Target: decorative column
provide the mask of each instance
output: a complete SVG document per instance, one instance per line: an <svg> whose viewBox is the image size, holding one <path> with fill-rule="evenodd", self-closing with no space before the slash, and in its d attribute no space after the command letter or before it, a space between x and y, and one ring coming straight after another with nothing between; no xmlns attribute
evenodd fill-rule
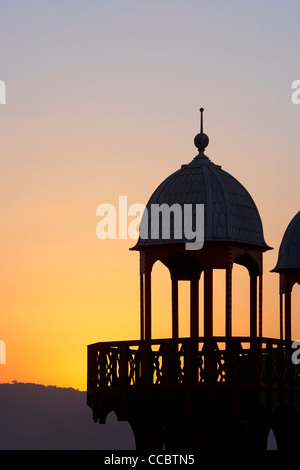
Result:
<svg viewBox="0 0 300 470"><path fill-rule="evenodd" d="M213 333L213 272L211 267L204 268L204 337L211 337Z"/></svg>
<svg viewBox="0 0 300 470"><path fill-rule="evenodd" d="M291 293L292 289L289 285L285 292L285 340L291 341Z"/></svg>
<svg viewBox="0 0 300 470"><path fill-rule="evenodd" d="M178 279L173 279L172 277L172 338L174 339L178 339L179 333L178 312Z"/></svg>
<svg viewBox="0 0 300 470"><path fill-rule="evenodd" d="M143 340L145 339L145 318L144 299L144 274L142 273L140 273L140 339Z"/></svg>
<svg viewBox="0 0 300 470"><path fill-rule="evenodd" d="M281 291L280 293L280 302L279 300L280 306L280 339L283 340L283 295Z"/></svg>
<svg viewBox="0 0 300 470"><path fill-rule="evenodd" d="M226 272L226 314L225 312L226 318L225 333L226 337L231 337L232 335L232 263L230 263L228 267L227 265Z"/></svg>
<svg viewBox="0 0 300 470"><path fill-rule="evenodd" d="M147 257L145 252L141 252L140 255L140 332L141 340L147 339L151 339L151 328L152 324L151 317L152 314L151 309L151 274L153 263L153 261Z"/></svg>
<svg viewBox="0 0 300 470"><path fill-rule="evenodd" d="M250 337L255 338L257 335L257 275L251 272L250 277Z"/></svg>
<svg viewBox="0 0 300 470"><path fill-rule="evenodd" d="M195 277L191 279L190 284L190 334L191 338L198 338L199 334L199 279Z"/></svg>
<svg viewBox="0 0 300 470"><path fill-rule="evenodd" d="M262 267L259 276L259 337L262 337L262 319L263 301L263 278Z"/></svg>
<svg viewBox="0 0 300 470"><path fill-rule="evenodd" d="M147 267L146 266L145 279L145 339L147 340L151 340L152 334L152 320L151 316L152 314L151 309L152 311L151 304L151 268Z"/></svg>

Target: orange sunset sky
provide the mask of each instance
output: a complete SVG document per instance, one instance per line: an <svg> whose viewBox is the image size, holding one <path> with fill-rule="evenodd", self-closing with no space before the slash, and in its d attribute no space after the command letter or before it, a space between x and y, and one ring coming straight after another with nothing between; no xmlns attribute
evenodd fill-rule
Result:
<svg viewBox="0 0 300 470"><path fill-rule="evenodd" d="M263 222L266 242L275 249L264 254L264 301L263 336L279 337L279 277L270 271L276 263L280 241L289 222L299 210L300 136L300 105L292 104L292 82L300 78L298 54L300 5L293 1L218 1L170 0L134 1L54 0L50 2L2 0L0 4L0 79L6 82L7 102L0 105L1 231L0 260L1 294L0 339L6 343L6 365L0 365L0 382L19 381L86 389L86 346L97 341L139 339L139 262L137 253L128 251L136 240L99 240L96 235L96 208L103 203L118 204L119 195L127 195L128 204L145 203L160 182L197 154L192 140L199 131L199 106L205 107L204 130L211 139L206 154L247 188L257 205ZM170 285L168 271L162 266L155 266L153 273L153 336L158 338L170 335ZM233 334L248 334L248 277L244 268L235 267L233 281ZM214 333L224 334L224 284L221 271L215 274L215 310ZM297 284L292 295L293 339L300 339L300 288ZM180 290L180 335L188 335L187 286L183 283Z"/></svg>

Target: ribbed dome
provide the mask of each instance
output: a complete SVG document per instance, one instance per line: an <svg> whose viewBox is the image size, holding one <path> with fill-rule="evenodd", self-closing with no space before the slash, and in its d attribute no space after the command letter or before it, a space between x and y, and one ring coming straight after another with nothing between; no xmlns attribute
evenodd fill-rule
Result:
<svg viewBox="0 0 300 470"><path fill-rule="evenodd" d="M274 272L279 272L289 270L300 269L300 210L292 220L289 224L285 232L280 246L277 264L273 271Z"/></svg>
<svg viewBox="0 0 300 470"><path fill-rule="evenodd" d="M149 234L151 225L151 204L166 204L170 206L176 203L182 207L185 204L204 204L204 241L242 243L260 248L264 251L270 249L264 239L262 223L258 210L252 198L246 189L233 177L219 166L211 162L207 156L200 152L191 163L184 165L161 183L151 197L147 205L147 211ZM171 226L171 236L169 241L161 238L155 240L139 238L136 248L142 248L151 245L164 244L172 242L188 242L184 236L180 240L175 238ZM193 206L193 227L195 227L196 219L195 211Z"/></svg>

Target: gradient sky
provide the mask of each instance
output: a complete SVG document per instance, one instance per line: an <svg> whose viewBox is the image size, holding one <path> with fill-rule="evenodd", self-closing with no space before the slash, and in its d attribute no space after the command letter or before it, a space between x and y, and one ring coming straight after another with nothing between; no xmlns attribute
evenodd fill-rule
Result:
<svg viewBox="0 0 300 470"><path fill-rule="evenodd" d="M269 273L276 263L279 244L289 222L299 210L300 136L300 106L291 103L292 82L300 78L299 59L300 30L299 26L300 4L295 1L154 0L150 1L36 0L0 0L0 79L6 81L7 105L0 105L0 162L1 168L0 205L1 220L0 271L1 316L0 321L0 339L6 342L8 364L0 366L0 382L19 381L74 387L84 390L86 386L86 346L93 342L139 338L139 254L127 250L135 244L134 240L98 240L96 236L96 208L103 203L117 204L119 195L127 195L129 204L146 202L160 182L196 155L193 139L199 128L199 106L205 107L205 132L211 137L207 155L246 187L256 202L263 221L266 242L275 249L264 256L264 336L279 337L278 275ZM167 336L170 330L169 277L164 268L155 265L153 278L154 337ZM245 303L247 275L235 268L234 277L241 287L234 286L234 331L243 333L248 326L248 307ZM297 284L293 293L293 317L294 339L300 339L300 288ZM222 273L217 273L216 302L219 314L223 309ZM183 310L186 287L181 285L181 335L187 334L188 328ZM216 333L224 328L218 319L214 324Z"/></svg>

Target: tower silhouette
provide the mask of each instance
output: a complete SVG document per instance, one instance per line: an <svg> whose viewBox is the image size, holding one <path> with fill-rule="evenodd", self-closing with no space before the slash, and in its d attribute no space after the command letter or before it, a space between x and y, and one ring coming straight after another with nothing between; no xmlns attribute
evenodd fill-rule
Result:
<svg viewBox="0 0 300 470"><path fill-rule="evenodd" d="M94 421L104 423L109 412L114 410L119 420L127 420L132 427L138 450L189 450L212 449L266 449L269 430L273 429L279 448L285 449L293 445L299 436L298 402L300 397L299 367L291 361L291 308L290 296L292 283L300 280L300 260L297 256L297 270L289 262L294 256L287 257L285 245L289 244L290 236L284 237L275 271L281 275L281 294L285 293L285 339L282 332L283 316L281 307L280 323L281 339L264 338L263 333L263 253L271 249L264 240L262 221L257 208L251 196L241 183L204 155L210 139L203 132L203 108L201 108L200 132L193 141L199 153L193 160L165 179L153 193L147 205L142 223L147 227L149 235L154 224L152 206L169 209L161 213L159 230L155 237L141 235L133 250L140 252L140 340L92 344L88 348L88 377L87 402L93 412ZM152 338L152 268L157 261L168 267L171 281L172 338L158 340ZM248 270L250 297L248 303L250 335L242 337L232 336L232 272L234 264L242 265ZM214 272L217 268L225 271L225 336L215 336L213 329L213 316ZM183 226L182 215L187 204L191 208L190 221L194 230L197 223L197 205L204 207L204 246L200 249L186 249L186 244L192 240L184 232L178 237L178 221ZM180 281L188 281L190 288L190 337L179 337L178 304L178 287ZM203 337L199 336L199 301L203 301ZM204 277L203 300L199 294L199 279ZM168 237L164 236L163 225L167 216ZM296 253L300 245L298 228Z"/></svg>

